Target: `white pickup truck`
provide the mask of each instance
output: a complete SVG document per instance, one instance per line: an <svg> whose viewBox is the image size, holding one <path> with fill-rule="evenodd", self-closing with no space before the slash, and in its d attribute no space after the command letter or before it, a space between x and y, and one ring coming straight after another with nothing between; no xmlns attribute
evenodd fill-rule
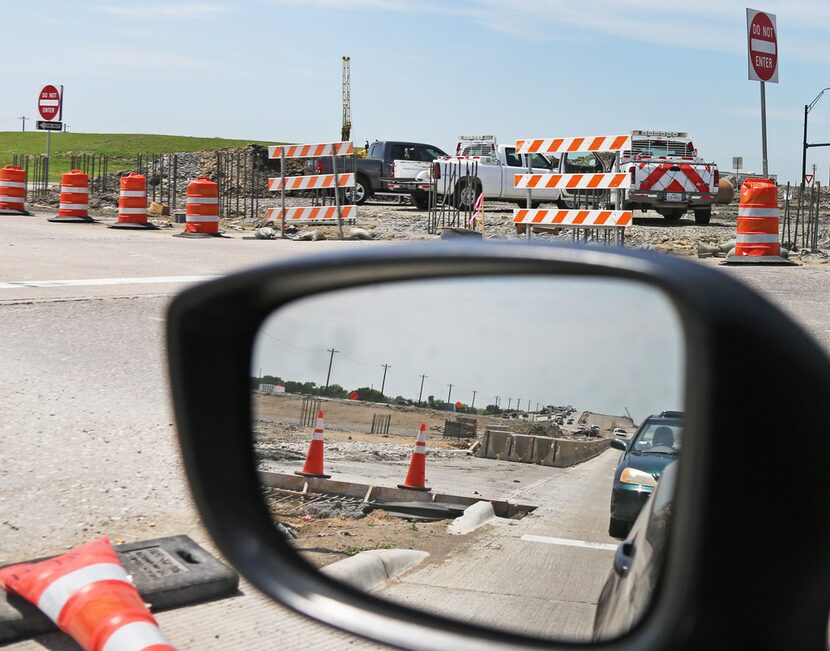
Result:
<svg viewBox="0 0 830 651"><path fill-rule="evenodd" d="M712 208L718 197L719 175L717 165L700 157L687 133L662 131L636 131L632 132L632 149L623 153L621 160L621 170L631 174L631 187L625 192L624 209L654 210L669 220L679 220L688 210L693 210L696 224L709 224Z"/></svg>
<svg viewBox="0 0 830 651"><path fill-rule="evenodd" d="M526 207L527 190L514 188L514 175L529 172L527 155L516 155L515 147L496 144L495 139L486 138L481 140L461 139L456 148L457 156L440 157L432 163L432 170L424 170L416 177L416 181L427 185L430 181L430 171L438 194L449 196L451 201L461 209L471 209L479 194L483 193L485 200L498 200L514 202ZM556 173L559 163L540 154L531 154L532 173L543 174ZM563 196L559 190L542 189L532 191L533 207L543 203L558 203ZM472 175L471 168L473 163L477 163L476 174Z"/></svg>

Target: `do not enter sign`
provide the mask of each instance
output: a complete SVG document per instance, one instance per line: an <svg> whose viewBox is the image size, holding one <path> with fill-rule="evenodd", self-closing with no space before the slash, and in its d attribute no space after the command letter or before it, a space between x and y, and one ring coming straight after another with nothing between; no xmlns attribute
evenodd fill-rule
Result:
<svg viewBox="0 0 830 651"><path fill-rule="evenodd" d="M749 79L765 82L778 83L778 55L776 19L775 15L747 8Z"/></svg>
<svg viewBox="0 0 830 651"><path fill-rule="evenodd" d="M61 102L60 93L54 85L47 85L42 88L38 97L38 109L44 120L52 120L59 115Z"/></svg>

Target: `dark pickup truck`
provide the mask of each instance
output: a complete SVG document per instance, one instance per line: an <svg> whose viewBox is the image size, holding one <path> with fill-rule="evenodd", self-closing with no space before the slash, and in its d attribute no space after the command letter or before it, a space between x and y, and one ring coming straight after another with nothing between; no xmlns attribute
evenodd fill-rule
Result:
<svg viewBox="0 0 830 651"><path fill-rule="evenodd" d="M360 205L376 193L403 194L413 194L413 190L402 190L392 189L388 186L407 179L394 178L393 164L394 160L409 160L429 162L446 155L440 148L428 144L398 141L375 141L369 145L367 158L358 158L354 161L349 157L337 157L338 172L356 172L356 184L353 190L353 202ZM305 164L304 174L327 174L332 172L330 157L308 159Z"/></svg>

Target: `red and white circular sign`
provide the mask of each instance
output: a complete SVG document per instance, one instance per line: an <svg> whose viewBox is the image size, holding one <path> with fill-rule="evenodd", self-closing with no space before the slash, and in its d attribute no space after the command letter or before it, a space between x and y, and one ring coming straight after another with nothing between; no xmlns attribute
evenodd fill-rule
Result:
<svg viewBox="0 0 830 651"><path fill-rule="evenodd" d="M38 99L38 109L43 119L49 121L55 119L59 114L61 98L58 89L52 85L46 85L41 90Z"/></svg>
<svg viewBox="0 0 830 651"><path fill-rule="evenodd" d="M758 11L749 22L749 54L751 67L760 81L777 81L778 52L777 47L777 36L774 21L768 14Z"/></svg>

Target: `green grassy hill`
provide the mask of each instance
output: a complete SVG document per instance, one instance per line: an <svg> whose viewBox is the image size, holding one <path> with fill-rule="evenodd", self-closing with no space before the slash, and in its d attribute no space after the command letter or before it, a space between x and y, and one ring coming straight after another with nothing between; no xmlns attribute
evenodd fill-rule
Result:
<svg viewBox="0 0 830 651"><path fill-rule="evenodd" d="M75 154L109 154L109 170L129 169L134 166L137 154L160 154L243 147L249 144L267 145L279 143L261 141L144 134L103 134L54 132L51 139L50 180L58 180L60 175L70 169L70 155ZM0 132L0 167L11 163L13 154L24 155L44 154L46 147L46 132L28 131L24 132Z"/></svg>

